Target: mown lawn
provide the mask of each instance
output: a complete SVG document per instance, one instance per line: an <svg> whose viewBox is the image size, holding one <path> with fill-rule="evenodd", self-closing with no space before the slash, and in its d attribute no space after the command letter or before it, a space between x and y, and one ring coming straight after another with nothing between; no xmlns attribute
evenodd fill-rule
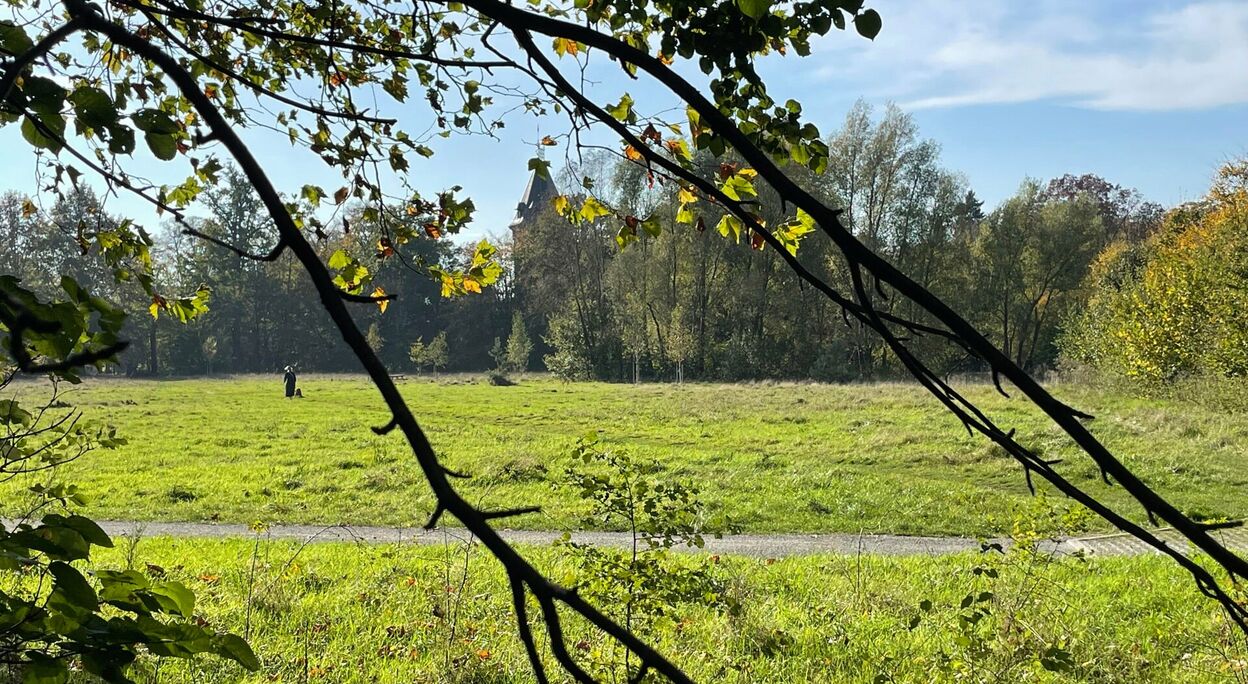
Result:
<svg viewBox="0 0 1248 684"><path fill-rule="evenodd" d="M572 384L529 378L516 387L493 387L471 378L408 379L400 386L448 466L475 475L460 484L472 500L488 505L542 504L544 512L508 521L515 527L566 529L595 526L581 517L585 506L564 485L569 450L579 435L596 429L608 443L657 460L671 474L700 484L703 499L734 517L749 531L857 531L936 535L987 535L1007 532L1012 510L1029 498L1020 467L978 438L972 438L922 390L902 384L848 385L764 384L750 385ZM52 475L78 484L95 498L85 513L102 518L419 525L431 509L431 497L399 434L378 438L367 428L387 420L376 392L360 376L301 377L306 399L284 400L277 377L176 381L91 380L65 397L93 419L113 422L130 443L118 450L92 453ZM1099 416L1092 429L1148 482L1193 516L1238 518L1248 515L1248 414L1230 414L1177 402L1132 399L1073 387L1058 387L1058 396ZM1100 485L1098 471L1023 401L1003 399L989 387L972 387L967 392L1047 457L1066 458L1061 471L1142 520L1121 489ZM2 493L9 513L22 507L14 482ZM33 395L38 389L23 383L15 391Z"/></svg>
<svg viewBox="0 0 1248 684"><path fill-rule="evenodd" d="M1155 557L1106 559L1093 562L968 554L933 558L807 557L781 560L722 558L711 566L725 596L740 608L721 611L681 602L669 617L644 630L648 638L699 682L903 682L960 681L1221 682L1248 675L1242 641L1215 604L1199 596L1187 575L1171 562ZM262 672L249 674L233 663L208 658L164 663L157 673L144 661L139 682L490 682L533 682L512 618L509 594L497 563L482 550L453 542L439 546L265 543L248 540L183 540L152 538L99 555L96 562L113 567L124 564L186 583L198 595L197 613L219 629L245 632L263 664ZM565 619L568 641L579 660L605 671L620 659L601 635L576 620ZM523 549L543 569L564 582L577 577L569 560L553 549ZM960 628L964 595L986 598L973 604L988 613L969 630ZM1000 570L996 579L973 571L983 563ZM549 658L544 638L538 647Z"/></svg>

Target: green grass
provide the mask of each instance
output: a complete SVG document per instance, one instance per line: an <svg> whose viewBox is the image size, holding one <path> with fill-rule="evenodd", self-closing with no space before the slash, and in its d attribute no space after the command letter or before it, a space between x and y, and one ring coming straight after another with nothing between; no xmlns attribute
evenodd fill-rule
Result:
<svg viewBox="0 0 1248 684"><path fill-rule="evenodd" d="M953 681L955 662L969 669L959 681L1215 682L1245 671L1243 644L1214 603L1199 596L1189 577L1172 563L1156 557L1108 559L1093 562L992 557L1002 572L994 581L971 572L985 557L968 554L935 558L809 557L779 560L724 558L712 567L742 609L734 615L683 603L670 620L657 624L646 637L698 681L749 682L874 682L879 674L903 682ZM113 567L126 563L184 582L198 594L197 612L217 629L242 632L250 619L249 640L264 664L261 672L247 675L235 664L208 658L163 664L156 678L148 661L139 682L466 682L533 682L516 635L508 592L497 563L477 546L465 562L463 546L313 544L300 550L294 543L154 538L141 540L128 555L125 542L95 561ZM991 591L990 615L963 644L954 625L963 595ZM568 638L579 658L610 659L610 643L580 622L566 620ZM552 549L523 549L544 570L562 581L574 579L571 564ZM1046 671L1038 660L1046 649L1058 644L1072 655L1074 671L1060 676ZM932 610L913 631L908 626L922 600L932 601Z"/></svg>
<svg viewBox="0 0 1248 684"><path fill-rule="evenodd" d="M979 438L971 438L931 397L911 385L674 385L570 384L531 378L514 387L495 387L463 378L445 378L439 383L412 377L400 387L448 466L475 475L459 484L472 500L491 507L541 503L544 512L508 521L515 527L562 529L584 527L582 503L563 484L568 451L580 434L598 429L607 443L660 461L671 475L696 481L712 508L726 511L751 531L832 531L980 535L1006 532L1012 511L1029 498L1020 467ZM399 434L378 438L367 429L388 419L376 392L359 376L301 378L306 399L284 400L277 376L183 381L89 381L67 397L92 419L113 422L130 443L119 450L94 452L57 471L54 477L77 483L95 498L85 512L100 518L418 525L431 511L431 496ZM1099 416L1091 429L1142 476L1185 511L1203 518L1248 516L1248 414L1223 413L1173 401L1133 399L1071 387L1058 387L1058 396ZM1144 519L1119 487L1104 487L1094 466L1022 400L1006 400L987 387L971 387L967 393L1047 458L1066 458L1059 470L1140 520ZM2 493L11 511L20 505L12 483ZM16 391L37 392L27 384Z"/></svg>

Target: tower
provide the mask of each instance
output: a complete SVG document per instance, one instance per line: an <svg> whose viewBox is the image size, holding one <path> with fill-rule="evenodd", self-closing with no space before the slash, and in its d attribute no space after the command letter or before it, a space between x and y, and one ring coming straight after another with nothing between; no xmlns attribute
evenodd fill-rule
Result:
<svg viewBox="0 0 1248 684"><path fill-rule="evenodd" d="M557 196L558 192L553 182L547 178L533 171L530 175L526 188L517 206L515 216L508 226L513 231L513 237L517 237L516 233L524 224L534 222L540 213L551 205L552 200Z"/></svg>

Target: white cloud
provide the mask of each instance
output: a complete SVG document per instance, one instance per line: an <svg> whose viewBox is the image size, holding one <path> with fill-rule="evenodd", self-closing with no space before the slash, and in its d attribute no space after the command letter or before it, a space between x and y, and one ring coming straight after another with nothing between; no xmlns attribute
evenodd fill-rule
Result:
<svg viewBox="0 0 1248 684"><path fill-rule="evenodd" d="M912 2L878 3L885 17L885 29L875 43L867 45L843 35L823 40L817 53L837 62L819 69L819 76L830 82L846 82L877 96L896 100L909 109L1000 103L1055 101L1094 109L1139 110L1201 109L1248 102L1248 2L1225 0L1181 5L1133 1L1116 3L1055 1L1022 3L982 0L954 3Z"/></svg>

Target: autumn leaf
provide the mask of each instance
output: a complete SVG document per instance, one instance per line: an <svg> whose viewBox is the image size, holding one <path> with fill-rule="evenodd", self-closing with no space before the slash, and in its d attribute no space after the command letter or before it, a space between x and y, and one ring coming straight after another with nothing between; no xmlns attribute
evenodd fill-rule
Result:
<svg viewBox="0 0 1248 684"><path fill-rule="evenodd" d="M38 209L31 199L28 198L24 200L22 207L22 218L28 218L37 213Z"/></svg>
<svg viewBox="0 0 1248 684"><path fill-rule="evenodd" d="M541 141L541 145L546 146L556 146L557 142L550 136L548 135L543 137Z"/></svg>
<svg viewBox="0 0 1248 684"><path fill-rule="evenodd" d="M642 160L643 156L639 150L631 145L627 145L625 148L624 153L627 159L631 161L638 161Z"/></svg>
<svg viewBox="0 0 1248 684"><path fill-rule="evenodd" d="M751 231L751 247L755 250L761 250L765 244L765 240L762 233L755 231Z"/></svg>
<svg viewBox="0 0 1248 684"><path fill-rule="evenodd" d="M554 198L552 202L554 208L557 214L561 216L566 215L569 205L569 201L567 197L568 196L560 195Z"/></svg>
<svg viewBox="0 0 1248 684"><path fill-rule="evenodd" d="M462 283L464 291L472 293L479 294L482 292L482 288L479 282L471 278L465 278Z"/></svg>
<svg viewBox="0 0 1248 684"><path fill-rule="evenodd" d="M340 205L345 202L349 195L349 188L345 186L337 190L334 195L335 204Z"/></svg>
<svg viewBox="0 0 1248 684"><path fill-rule="evenodd" d="M553 42L553 47L557 55L561 57L567 54L575 57L579 51L579 44L574 40L561 37L556 37Z"/></svg>
<svg viewBox="0 0 1248 684"><path fill-rule="evenodd" d="M681 204L689 204L698 201L697 195L690 189L686 187L680 187L678 194L678 199Z"/></svg>
<svg viewBox="0 0 1248 684"><path fill-rule="evenodd" d="M656 54L658 59L664 66L669 66L673 63L673 59L669 56L660 51Z"/></svg>
<svg viewBox="0 0 1248 684"><path fill-rule="evenodd" d="M688 160L692 159L688 146L685 140L680 138L671 138L664 141L664 147L673 155Z"/></svg>
<svg viewBox="0 0 1248 684"><path fill-rule="evenodd" d="M580 217L584 220L591 221L598 217L608 215L611 213L609 209L595 198L590 197L585 200L579 213Z"/></svg>
<svg viewBox="0 0 1248 684"><path fill-rule="evenodd" d="M380 313L384 314L390 303L390 299L386 297L386 292L381 286L377 286L372 293L372 296L377 299L377 303Z"/></svg>
<svg viewBox="0 0 1248 684"><path fill-rule="evenodd" d="M736 175L739 168L739 164L732 162L722 162L719 167L718 174L722 181Z"/></svg>
<svg viewBox="0 0 1248 684"><path fill-rule="evenodd" d="M653 124L648 124L641 135L642 140L657 144L661 142L662 137L658 130L654 126Z"/></svg>
<svg viewBox="0 0 1248 684"><path fill-rule="evenodd" d="M487 649L479 649L476 654L479 659L483 660L487 660L492 656L491 652Z"/></svg>
<svg viewBox="0 0 1248 684"><path fill-rule="evenodd" d="M377 256L380 260L395 255L395 250L392 241L387 237L382 237L378 240L377 247L378 252Z"/></svg>

